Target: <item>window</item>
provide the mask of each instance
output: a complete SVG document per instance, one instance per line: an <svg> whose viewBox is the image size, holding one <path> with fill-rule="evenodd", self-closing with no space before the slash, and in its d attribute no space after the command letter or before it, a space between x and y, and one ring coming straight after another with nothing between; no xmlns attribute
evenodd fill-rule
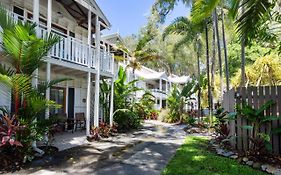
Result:
<svg viewBox="0 0 281 175"><path fill-rule="evenodd" d="M16 6L13 7L13 12L18 15L20 16L18 17L21 21L22 19L23 21L24 11L23 9Z"/></svg>
<svg viewBox="0 0 281 175"><path fill-rule="evenodd" d="M57 104L61 105L61 108L50 109L50 113L51 115L60 114L65 114L65 89L63 88L51 88L50 96L50 100L54 101Z"/></svg>

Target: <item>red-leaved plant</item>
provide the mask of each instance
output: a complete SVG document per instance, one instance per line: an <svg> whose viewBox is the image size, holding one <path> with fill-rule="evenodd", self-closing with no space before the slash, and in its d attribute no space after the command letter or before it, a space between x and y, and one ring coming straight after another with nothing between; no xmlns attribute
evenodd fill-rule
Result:
<svg viewBox="0 0 281 175"><path fill-rule="evenodd" d="M23 146L21 142L16 140L16 135L17 133L20 129L20 125L18 121L16 119L15 115L10 118L8 115L4 115L1 119L0 117L0 141L1 139L0 147L9 145L12 146Z"/></svg>

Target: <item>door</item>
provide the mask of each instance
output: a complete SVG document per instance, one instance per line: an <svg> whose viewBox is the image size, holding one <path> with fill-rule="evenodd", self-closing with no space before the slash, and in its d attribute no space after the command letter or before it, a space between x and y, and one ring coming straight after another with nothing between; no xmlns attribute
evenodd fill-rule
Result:
<svg viewBox="0 0 281 175"><path fill-rule="evenodd" d="M74 118L74 99L75 89L73 88L69 88L68 91L68 118Z"/></svg>

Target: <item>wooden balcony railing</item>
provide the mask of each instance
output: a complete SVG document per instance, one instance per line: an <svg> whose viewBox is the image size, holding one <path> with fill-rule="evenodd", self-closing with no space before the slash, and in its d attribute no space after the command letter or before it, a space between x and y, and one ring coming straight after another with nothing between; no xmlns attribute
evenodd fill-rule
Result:
<svg viewBox="0 0 281 175"><path fill-rule="evenodd" d="M56 34L60 36L61 38L60 42L55 45L50 51L50 56L55 59L57 59L61 61L66 61L71 63L80 65L85 66L89 66L94 69L98 68L97 67L96 49L92 44L89 48L89 45L78 39L74 38L52 28L51 32ZM112 54L101 49L100 52L100 71L103 72L113 74L112 70L113 62L113 54ZM29 21L31 20L12 12L8 13L17 21L21 20L22 21ZM39 29L39 33L40 37L45 37L47 34L47 27L43 25L40 24Z"/></svg>

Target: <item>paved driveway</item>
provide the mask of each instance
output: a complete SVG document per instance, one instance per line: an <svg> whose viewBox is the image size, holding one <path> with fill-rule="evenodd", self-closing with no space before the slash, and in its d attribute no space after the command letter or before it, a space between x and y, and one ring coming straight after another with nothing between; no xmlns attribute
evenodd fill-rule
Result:
<svg viewBox="0 0 281 175"><path fill-rule="evenodd" d="M128 134L122 134L116 137L106 139L101 142L97 142L86 144L60 152L55 158L48 161L47 165L41 167L36 166L29 169L18 172L18 174L56 174L80 174L107 175L159 175L162 169L164 168L175 153L177 148L182 144L186 135L183 130L184 126L182 125L175 125L167 124L155 121L146 121L143 128L141 130Z"/></svg>

